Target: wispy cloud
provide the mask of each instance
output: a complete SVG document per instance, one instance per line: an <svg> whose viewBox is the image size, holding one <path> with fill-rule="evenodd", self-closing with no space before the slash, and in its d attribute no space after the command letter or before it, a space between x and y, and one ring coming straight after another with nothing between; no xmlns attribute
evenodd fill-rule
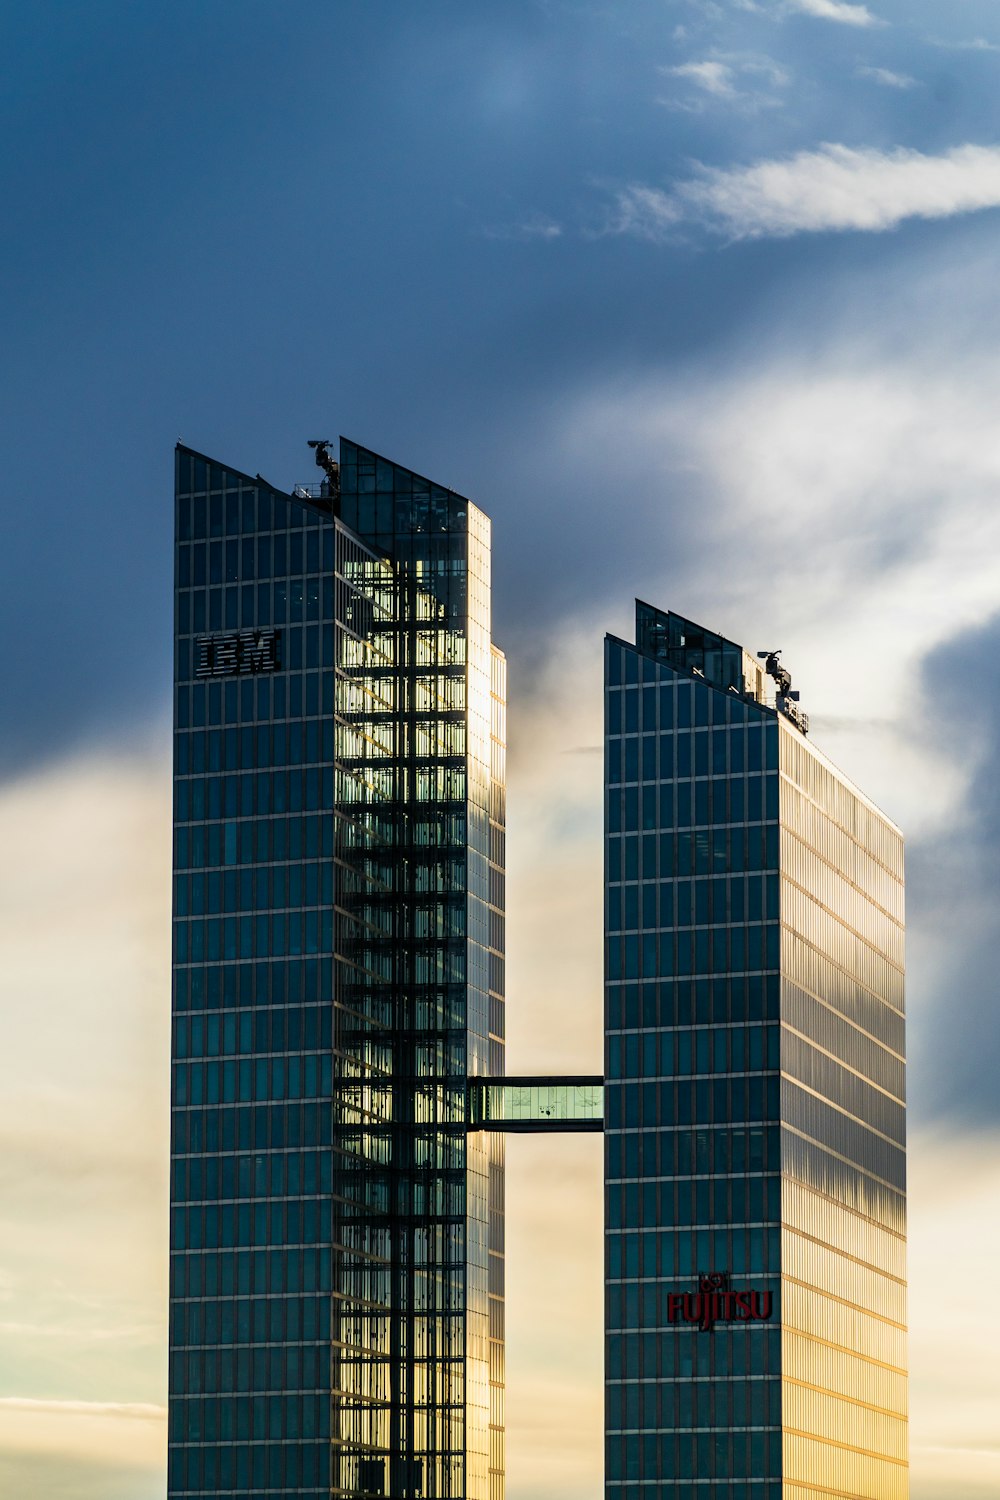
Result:
<svg viewBox="0 0 1000 1500"><path fill-rule="evenodd" d="M901 90L907 90L917 86L917 80L908 75L898 73L882 67L872 66L861 66L856 69L856 75L874 82L886 87Z"/></svg>
<svg viewBox="0 0 1000 1500"><path fill-rule="evenodd" d="M849 3L845 0L786 0L786 10L837 23L858 27L869 27L882 24L876 16L863 4Z"/></svg>
<svg viewBox="0 0 1000 1500"><path fill-rule="evenodd" d="M1000 206L1000 147L962 146L935 157L902 148L887 152L826 143L817 150L734 168L699 167L697 175L666 190L635 183L620 191L610 231L654 239L670 238L684 222L694 222L734 240L827 231L887 231L912 218L937 219Z"/></svg>
<svg viewBox="0 0 1000 1500"><path fill-rule="evenodd" d="M804 15L836 23L857 27L871 27L885 24L865 5L844 0L783 0L777 4L766 4L759 0L733 0L734 8L770 17L775 20L781 20L790 15Z"/></svg>
<svg viewBox="0 0 1000 1500"><path fill-rule="evenodd" d="M966 51L996 53L1000 52L1000 44L978 37L963 41L955 41L932 37L926 37L927 44L944 50L955 51Z"/></svg>
<svg viewBox="0 0 1000 1500"><path fill-rule="evenodd" d="M133 1403L43 1399L0 1396L0 1412L19 1412L60 1416L111 1417L135 1420L147 1420L162 1421L166 1419L166 1407L150 1403Z"/></svg>
<svg viewBox="0 0 1000 1500"><path fill-rule="evenodd" d="M788 84L788 73L770 58L756 55L715 53L707 58L660 69L663 75L691 86L701 97L694 102L677 96L661 97L660 102L670 107L690 110L703 108L711 100L738 107L754 109L779 103L779 97L774 91Z"/></svg>
<svg viewBox="0 0 1000 1500"><path fill-rule="evenodd" d="M563 232L562 226L552 218L539 214L532 214L521 220L508 223L487 226L481 231L484 237L491 240L531 241L536 240L549 241L560 237Z"/></svg>

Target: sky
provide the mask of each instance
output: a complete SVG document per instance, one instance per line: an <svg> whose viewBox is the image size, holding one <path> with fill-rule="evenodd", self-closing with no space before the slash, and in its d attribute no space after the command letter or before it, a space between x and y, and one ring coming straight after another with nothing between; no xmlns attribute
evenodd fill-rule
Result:
<svg viewBox="0 0 1000 1500"><path fill-rule="evenodd" d="M1000 681L1000 16L994 0L479 0L200 0L36 0L0 10L4 514L0 563L3 695L0 763L0 1491L27 1500L163 1500L172 449L178 440L284 488L315 477L306 439L344 434L470 496L494 518L494 632L510 658L508 1063L513 1071L600 1071L600 639L628 632L636 594L759 649L781 646L819 745L905 829L909 855L912 1500L993 1500L1000 1491L998 1316L979 1289L993 1277L1000 1215L1000 1041L994 956L1000 937ZM600 1149L592 1139L509 1143L508 1500L596 1500L600 1493Z"/></svg>

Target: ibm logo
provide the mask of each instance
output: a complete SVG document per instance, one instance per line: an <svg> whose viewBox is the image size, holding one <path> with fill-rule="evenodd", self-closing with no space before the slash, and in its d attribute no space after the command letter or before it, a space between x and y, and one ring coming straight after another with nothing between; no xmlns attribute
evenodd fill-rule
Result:
<svg viewBox="0 0 1000 1500"><path fill-rule="evenodd" d="M274 671L279 668L277 650L280 632L275 630L249 630L224 636L204 637L197 639L197 677L226 676L242 674L255 674Z"/></svg>

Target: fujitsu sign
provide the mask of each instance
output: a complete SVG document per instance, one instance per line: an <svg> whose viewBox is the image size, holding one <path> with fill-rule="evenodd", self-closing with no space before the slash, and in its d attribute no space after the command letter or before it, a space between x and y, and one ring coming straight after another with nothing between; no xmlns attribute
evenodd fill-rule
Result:
<svg viewBox="0 0 1000 1500"><path fill-rule="evenodd" d="M770 1320L773 1309L773 1292L752 1290L738 1291L731 1289L729 1273L699 1274L699 1289L697 1294L670 1293L667 1298L667 1322L673 1324L681 1323L696 1324L701 1331L713 1331L715 1324L721 1322L740 1322L747 1323Z"/></svg>

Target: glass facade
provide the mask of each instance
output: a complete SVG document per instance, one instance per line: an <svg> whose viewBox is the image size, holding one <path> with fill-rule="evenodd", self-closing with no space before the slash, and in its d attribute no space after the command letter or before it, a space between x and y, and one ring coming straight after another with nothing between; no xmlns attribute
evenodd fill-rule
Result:
<svg viewBox="0 0 1000 1500"><path fill-rule="evenodd" d="M177 450L174 989L169 1495L411 1496L498 1500L503 1486L503 1141L466 1128L468 1078L503 1074L504 659L491 642L489 520L464 499L345 441L341 444L340 483L289 496L183 448Z"/></svg>
<svg viewBox="0 0 1000 1500"><path fill-rule="evenodd" d="M636 644L606 642L606 1357L607 1495L615 1500L804 1500L821 1496L898 1500L906 1495L905 1227L902 951L902 840L897 829L812 748L790 715L770 705L760 664L739 647L678 616L637 604Z"/></svg>

